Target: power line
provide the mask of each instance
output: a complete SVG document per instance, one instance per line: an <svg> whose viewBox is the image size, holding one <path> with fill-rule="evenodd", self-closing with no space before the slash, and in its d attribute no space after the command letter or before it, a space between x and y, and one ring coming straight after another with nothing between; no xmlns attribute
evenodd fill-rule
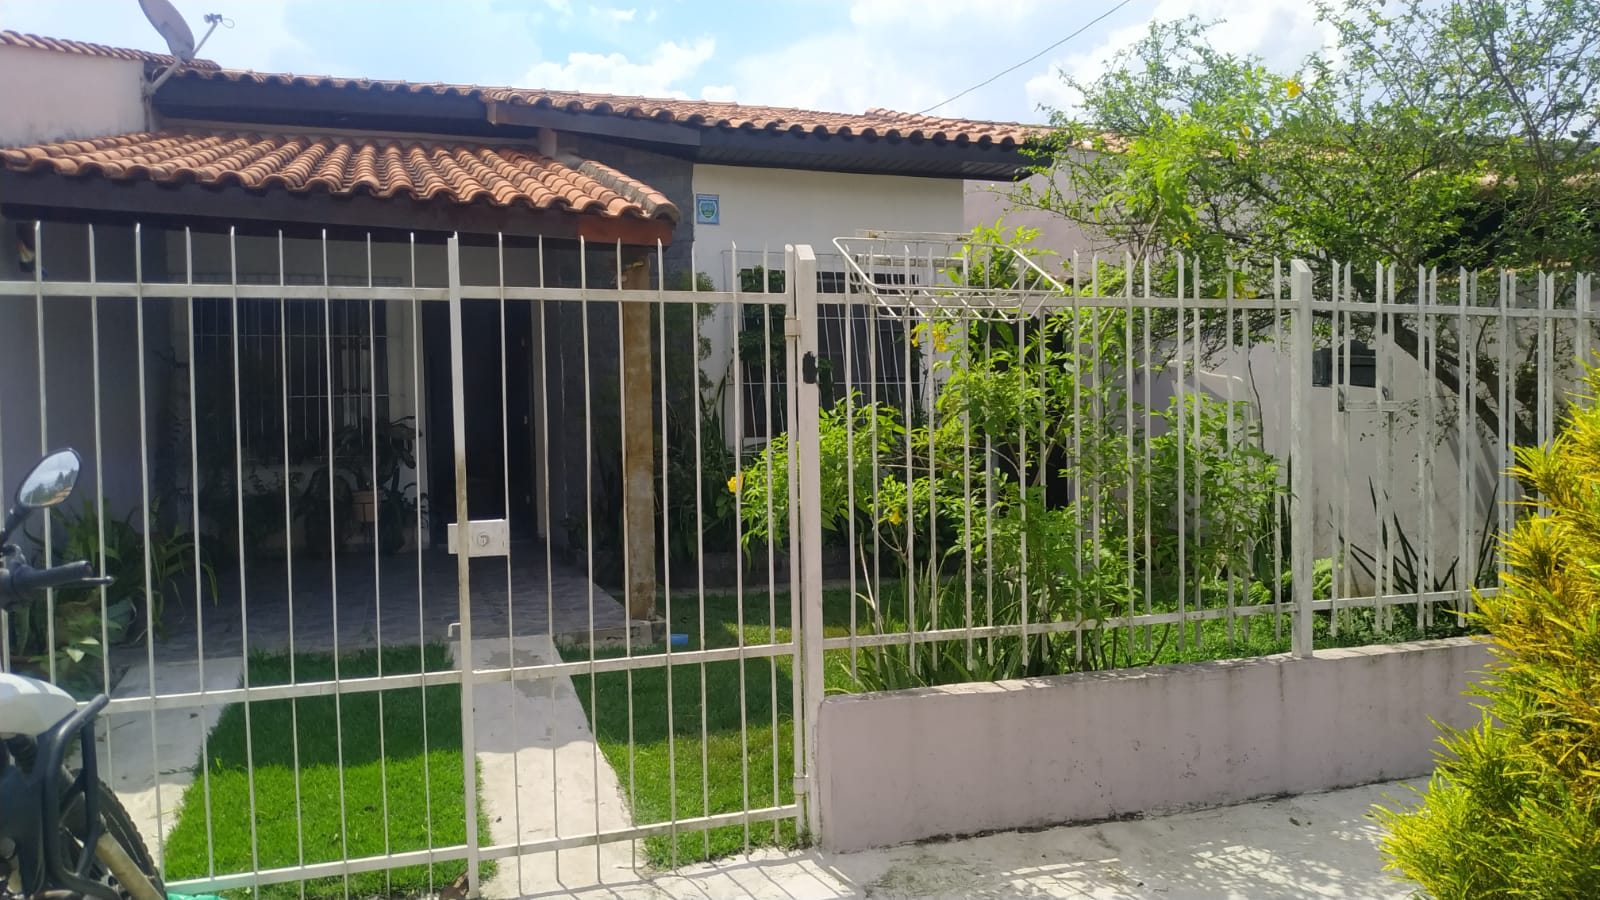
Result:
<svg viewBox="0 0 1600 900"><path fill-rule="evenodd" d="M1132 0L1122 0L1115 5L1067 36L1031 56L937 104L918 111L918 115L929 113L989 84L1010 73L1034 61L1071 40L1127 5Z"/></svg>

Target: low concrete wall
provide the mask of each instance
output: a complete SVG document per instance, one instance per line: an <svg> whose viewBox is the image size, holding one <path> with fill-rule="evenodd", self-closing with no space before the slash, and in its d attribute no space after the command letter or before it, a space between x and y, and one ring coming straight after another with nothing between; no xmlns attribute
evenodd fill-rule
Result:
<svg viewBox="0 0 1600 900"><path fill-rule="evenodd" d="M942 836L1041 826L1240 802L1265 796L1311 792L1421 775L1432 769L1437 733L1430 719L1463 727L1480 715L1463 692L1488 660L1487 648L1468 638L1317 652L1311 660L1279 656L828 698L822 705L818 734L823 841L834 850L852 850Z"/></svg>

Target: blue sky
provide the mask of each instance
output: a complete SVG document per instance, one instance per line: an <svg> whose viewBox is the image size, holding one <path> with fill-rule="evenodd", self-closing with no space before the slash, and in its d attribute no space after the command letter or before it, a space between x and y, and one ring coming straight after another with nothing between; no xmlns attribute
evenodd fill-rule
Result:
<svg viewBox="0 0 1600 900"><path fill-rule="evenodd" d="M226 66L262 70L687 97L854 112L877 106L914 111L939 103L1063 38L1115 5L1112 0L604 0L172 0L199 38L207 12L224 14L233 26L219 29L200 53ZM1220 47L1261 54L1273 65L1288 68L1324 41L1304 0L1135 0L1053 52L937 110L942 115L1041 122L1041 106L1059 108L1073 102L1058 73L1093 76L1116 50L1139 35L1150 20L1194 15L1227 23L1213 33ZM136 0L0 0L0 28L161 51L166 47L146 21Z"/></svg>

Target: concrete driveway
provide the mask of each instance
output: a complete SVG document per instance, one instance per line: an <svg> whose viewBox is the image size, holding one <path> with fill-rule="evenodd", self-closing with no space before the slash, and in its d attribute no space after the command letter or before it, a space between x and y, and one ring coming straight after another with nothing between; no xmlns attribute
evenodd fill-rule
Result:
<svg viewBox="0 0 1600 900"><path fill-rule="evenodd" d="M1385 873L1377 844L1379 831L1366 812L1387 795L1403 802L1411 796L1404 784L1393 783L1157 818L996 835L853 854L760 854L652 877L621 877L604 885L570 883L529 895L598 898L792 898L1099 898L1125 900L1284 900L1307 898L1360 898L1364 900L1398 900L1412 896L1411 889Z"/></svg>

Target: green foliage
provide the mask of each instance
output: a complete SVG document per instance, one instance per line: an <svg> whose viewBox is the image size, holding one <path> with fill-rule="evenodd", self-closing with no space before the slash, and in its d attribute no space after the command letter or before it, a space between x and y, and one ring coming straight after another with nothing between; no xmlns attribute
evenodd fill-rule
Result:
<svg viewBox="0 0 1600 900"><path fill-rule="evenodd" d="M357 494L372 494L379 550L390 555L403 548L407 532L415 527L419 507L425 507L425 499L416 494L416 482L401 483L404 473L416 471L416 429L412 416L377 424L365 417L358 423L337 429L332 436L332 458L308 477L294 509L304 526L307 548L313 553L339 549L362 528L361 513L356 504ZM281 497L281 480L276 488L252 493L264 498ZM330 495L333 499L333 532L329 532L328 504Z"/></svg>
<svg viewBox="0 0 1600 900"><path fill-rule="evenodd" d="M1595 0L1468 0L1443 5L1416 0L1326 0L1318 6L1321 24L1337 38L1294 70L1272 71L1258 58L1219 51L1208 24L1192 19L1157 23L1092 81L1068 81L1079 97L1074 114L1052 113L1053 133L1038 148L1039 181L1019 187L1017 203L1059 214L1105 246L1131 249L1137 259L1181 253L1204 269L1203 293L1217 297L1231 276L1239 293L1267 292L1275 258L1357 262L1352 287L1371 297L1376 262L1469 269L1551 267L1600 268L1600 143L1595 140L1600 110L1600 9ZM1469 373L1461 363L1464 341L1443 325L1437 329L1435 371L1445 385L1476 379L1476 397L1496 398L1521 361L1480 360ZM1491 435L1509 418L1517 441L1533 443L1538 400L1535 382L1518 378L1513 408L1478 403L1479 421ZM1392 323L1396 345L1414 356L1421 345L1415 323ZM1175 266L1154 270L1154 289L1173 292ZM1366 317L1356 317L1358 334L1377 326ZM1255 315L1252 327L1260 334L1271 319ZM1316 268L1326 290L1327 266Z"/></svg>
<svg viewBox="0 0 1600 900"><path fill-rule="evenodd" d="M862 684L928 683L1106 668L1148 661L1155 649L1099 624L1156 600L1134 584L1148 561L1167 588L1162 602L1204 585L1250 577L1257 544L1272 533L1271 510L1281 495L1277 464L1262 448L1248 406L1192 396L1147 416L1120 379L1129 360L1131 324L1122 310L1068 307L1038 317L934 318L917 325L910 340L930 352L936 392L926 419L851 395L820 415L820 523L824 532L850 539L862 573L893 576L892 588L873 587L863 596L876 629L893 617L917 632L968 625L967 581L978 572L983 600L981 624L1082 622L1084 631L996 640L958 647L936 644L868 653ZM785 540L789 513L789 435L778 435L743 471L738 482L747 548ZM994 282L1031 277L1006 247L980 252L963 276ZM1127 543L1148 528L1155 537L1148 558L1144 543Z"/></svg>
<svg viewBox="0 0 1600 900"><path fill-rule="evenodd" d="M673 561L692 562L703 547L720 549L731 547L735 539L736 504L728 486L738 470L729 443L724 412L728 375L714 380L702 369L712 347L703 327L715 309L714 305L674 300L663 305L662 313L653 324L656 340L657 370L663 373L665 393L663 440L657 448L658 507L663 518L666 549ZM715 289L709 275L702 272L695 277L694 290L707 291ZM673 291L688 291L691 285L687 271L673 281ZM664 454L666 485L659 485Z"/></svg>
<svg viewBox="0 0 1600 900"><path fill-rule="evenodd" d="M1503 542L1507 571L1496 596L1480 596L1467 621L1490 631L1493 662L1473 692L1484 700L1481 723L1465 730L1444 729L1438 766L1417 807L1377 810L1387 832L1383 846L1391 867L1418 883L1435 898L1600 897L1600 705L1600 531L1600 409L1593 396L1600 392L1600 371L1589 372L1587 398L1575 410L1562 433L1546 447L1518 449L1514 474L1543 505L1539 514L1522 519Z"/></svg>
<svg viewBox="0 0 1600 900"><path fill-rule="evenodd" d="M185 530L164 526L159 505L153 502L148 516L140 516L137 509L120 519L99 520L99 506L91 499L75 509L63 506L50 511L51 562L86 560L113 581L103 588L54 591L53 646L50 600L42 593L27 599L12 611L13 645L19 657L31 668L48 674L53 658L57 681L79 691L100 685L106 646L141 638L150 626L160 635L163 611L169 599L183 594L198 567L201 590L215 602L218 587L212 566L197 558L194 537ZM35 547L43 548L43 532L28 535ZM34 564L46 563L40 549Z"/></svg>

